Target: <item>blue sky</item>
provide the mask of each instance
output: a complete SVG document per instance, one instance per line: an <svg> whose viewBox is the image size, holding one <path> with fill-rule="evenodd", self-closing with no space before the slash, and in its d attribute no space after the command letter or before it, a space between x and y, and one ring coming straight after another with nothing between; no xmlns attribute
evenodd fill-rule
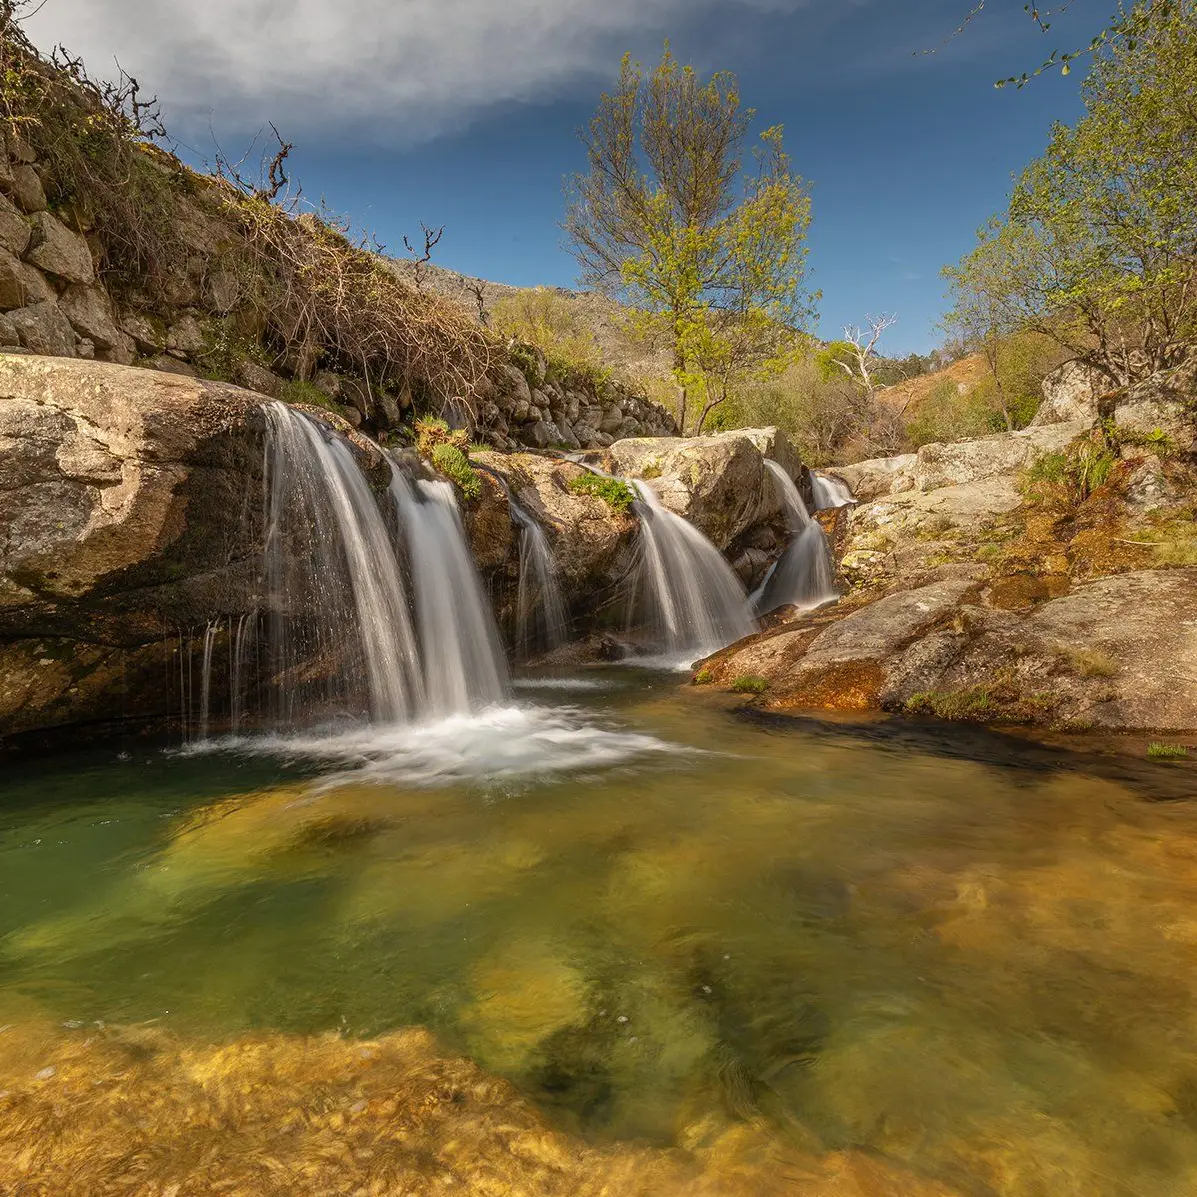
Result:
<svg viewBox="0 0 1197 1197"><path fill-rule="evenodd" d="M897 312L899 319L883 345L891 353L926 350L937 342L943 292L939 269L969 249L977 225L1003 205L1012 173L1044 147L1052 120L1076 117L1078 77L1044 76L1023 90L993 88L994 79L1033 66L1053 48L1073 49L1102 23L1109 0L1077 0L1046 37L1037 31L1018 0L991 0L965 32L928 57L916 51L941 44L962 20L973 0L525 0L208 0L202 6L181 0L49 0L30 26L40 44L64 41L102 74L117 60L159 95L189 158L210 157L215 142L236 158L268 120L296 144L294 171L309 198L325 200L400 254L404 232L417 241L421 221L446 228L434 260L455 270L517 285L573 285L576 267L561 245L562 180L585 163L576 136L626 49L651 65L669 36L677 56L703 70L735 70L744 99L766 124L783 123L796 168L810 183L814 203L809 282L823 292L818 331L828 337L870 313Z"/></svg>

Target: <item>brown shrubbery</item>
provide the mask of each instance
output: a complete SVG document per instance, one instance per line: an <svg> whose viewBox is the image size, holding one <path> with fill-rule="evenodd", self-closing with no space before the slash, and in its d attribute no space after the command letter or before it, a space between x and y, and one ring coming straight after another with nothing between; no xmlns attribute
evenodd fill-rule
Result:
<svg viewBox="0 0 1197 1197"><path fill-rule="evenodd" d="M105 285L119 302L156 316L191 305L196 288L196 257L202 258L202 284L216 274L233 281L231 305L215 305L233 340L251 340L265 349L272 364L301 381L311 377L317 366L360 376L373 390L410 393L432 409L453 395L473 399L503 348L455 302L411 286L343 222L304 208L299 194L287 194L283 144L261 185L250 184L218 157L216 176L199 175L153 143L166 137L153 101L142 100L135 80L124 75L116 85L92 80L81 62L60 51L45 57L28 41L19 23L24 4L0 0L0 119L10 143L26 145L45 169L47 200L58 217L90 238Z"/></svg>

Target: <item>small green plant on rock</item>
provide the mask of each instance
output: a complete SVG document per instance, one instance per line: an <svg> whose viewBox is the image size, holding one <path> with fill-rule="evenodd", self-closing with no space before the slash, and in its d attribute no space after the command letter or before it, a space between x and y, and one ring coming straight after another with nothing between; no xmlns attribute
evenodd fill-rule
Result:
<svg viewBox="0 0 1197 1197"><path fill-rule="evenodd" d="M1045 454L1035 460L1023 475L1021 489L1028 500L1038 503L1062 503L1073 505L1083 502L1096 490L1108 481L1117 460L1115 453L1103 436L1095 433L1080 437L1063 451Z"/></svg>
<svg viewBox="0 0 1197 1197"><path fill-rule="evenodd" d="M569 489L576 494L588 494L603 499L615 514L626 514L630 509L635 498L632 490L624 481L586 472L569 481Z"/></svg>
<svg viewBox="0 0 1197 1197"><path fill-rule="evenodd" d="M988 722L997 718L1000 710L991 693L983 687L974 687L961 691L931 691L914 693L905 704L907 714L930 715L946 720L980 722Z"/></svg>
<svg viewBox="0 0 1197 1197"><path fill-rule="evenodd" d="M480 498L482 491L481 478L461 449L452 444L442 442L433 447L430 459L437 471L456 484L465 498L472 501Z"/></svg>
<svg viewBox="0 0 1197 1197"><path fill-rule="evenodd" d="M692 684L699 685L706 685L712 683L714 675L712 671L706 667L697 671L692 678Z"/></svg>
<svg viewBox="0 0 1197 1197"><path fill-rule="evenodd" d="M1187 760L1189 755L1188 748L1184 745L1154 742L1147 747L1147 758L1154 760Z"/></svg>
<svg viewBox="0 0 1197 1197"><path fill-rule="evenodd" d="M1116 663L1105 653L1099 650L1082 648L1070 648L1064 650L1063 657L1068 666L1081 677L1090 678L1111 678L1119 671Z"/></svg>
<svg viewBox="0 0 1197 1197"><path fill-rule="evenodd" d="M314 406L340 415L343 409L325 392L309 381L291 380L284 383L280 390L280 398L288 404Z"/></svg>
<svg viewBox="0 0 1197 1197"><path fill-rule="evenodd" d="M431 459L437 445L447 444L457 449L464 457L469 445L469 435L465 429L452 429L446 421L438 417L425 417L416 420L414 426L416 448L422 457Z"/></svg>
<svg viewBox="0 0 1197 1197"><path fill-rule="evenodd" d="M733 680L731 688L735 693L758 695L764 693L769 687L769 681L765 678L753 675L741 675Z"/></svg>

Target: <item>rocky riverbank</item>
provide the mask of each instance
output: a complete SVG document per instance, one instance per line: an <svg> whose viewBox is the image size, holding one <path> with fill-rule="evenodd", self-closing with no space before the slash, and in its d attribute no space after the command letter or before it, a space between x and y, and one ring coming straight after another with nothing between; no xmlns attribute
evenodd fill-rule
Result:
<svg viewBox="0 0 1197 1197"><path fill-rule="evenodd" d="M864 463L836 471L862 502L841 512L835 532L845 600L836 607L782 621L700 664L696 679L721 686L752 677L763 705L773 709L881 710L957 720L1078 731L1145 731L1184 735L1197 730L1197 470L1194 456L1197 365L1190 365L1119 394L1079 394L1067 370L1068 395L1050 395L1034 428L969 442L925 446L916 454Z"/></svg>

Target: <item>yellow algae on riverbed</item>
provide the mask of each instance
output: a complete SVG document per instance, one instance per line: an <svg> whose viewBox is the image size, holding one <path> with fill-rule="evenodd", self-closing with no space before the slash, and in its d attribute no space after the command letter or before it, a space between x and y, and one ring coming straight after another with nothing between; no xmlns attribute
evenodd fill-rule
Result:
<svg viewBox="0 0 1197 1197"><path fill-rule="evenodd" d="M799 1152L757 1127L733 1127L703 1151L658 1150L630 1145L600 1148L551 1130L508 1083L487 1075L469 1061L442 1056L429 1034L411 1029L366 1042L336 1037L248 1036L212 1046L196 1046L150 1028L63 1030L25 1024L0 1032L0 1191L30 1197L204 1197L217 1192L239 1197L293 1197L298 1194L353 1193L388 1197L445 1194L478 1197L963 1197L880 1159L843 1151L822 1158Z"/></svg>

